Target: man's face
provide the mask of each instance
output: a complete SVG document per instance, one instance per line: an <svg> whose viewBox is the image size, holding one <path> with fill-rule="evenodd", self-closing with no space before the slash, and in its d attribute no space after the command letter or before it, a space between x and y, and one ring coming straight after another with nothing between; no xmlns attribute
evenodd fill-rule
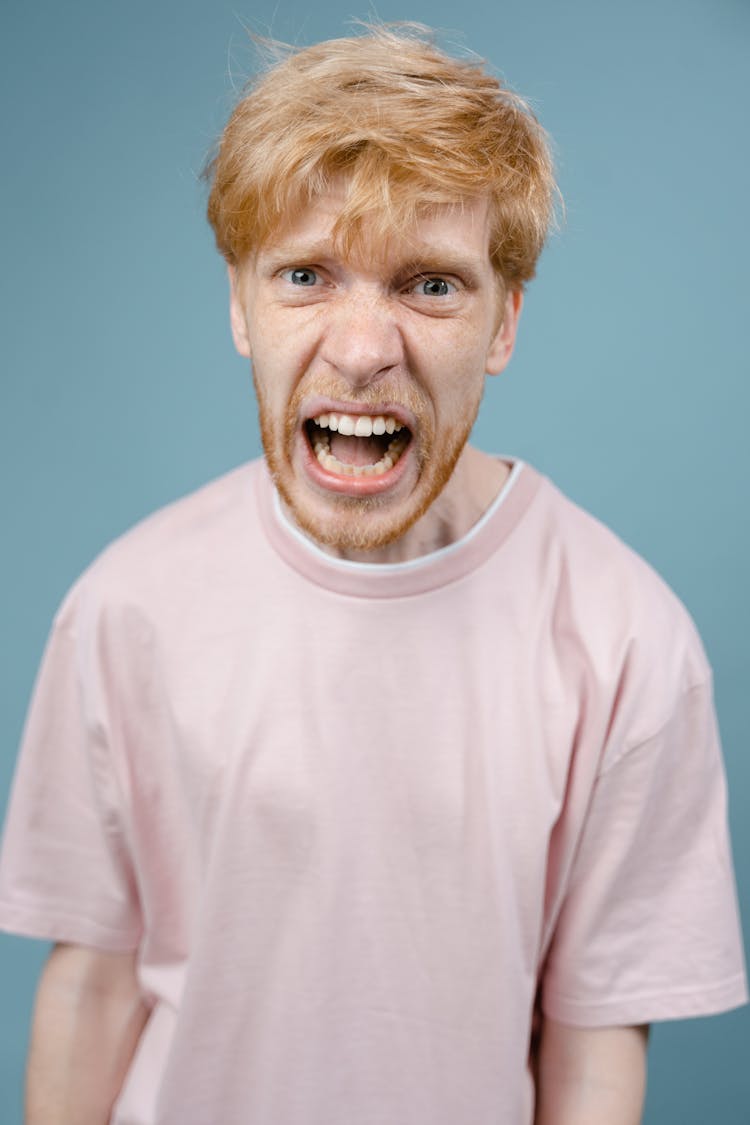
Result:
<svg viewBox="0 0 750 1125"><path fill-rule="evenodd" d="M330 236L342 198L336 191L320 199L237 271L231 270L233 334L238 351L252 360L265 455L280 493L297 524L321 544L344 551L374 550L396 541L428 510L450 477L475 421L487 372L500 373L511 355L520 304L520 294L501 295L490 261L486 200L471 200L460 207L446 205L417 222L408 238L395 238L372 254L343 255Z"/></svg>

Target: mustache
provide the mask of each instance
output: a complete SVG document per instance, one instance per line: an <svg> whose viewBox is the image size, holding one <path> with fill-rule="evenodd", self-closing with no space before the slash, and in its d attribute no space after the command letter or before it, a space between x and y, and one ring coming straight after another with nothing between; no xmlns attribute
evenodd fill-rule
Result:
<svg viewBox="0 0 750 1125"><path fill-rule="evenodd" d="M334 377L318 376L304 381L295 390L289 402L287 415L289 419L298 417L304 400L313 396L320 396L335 400L355 403L361 407L377 407L385 402L395 405L401 405L417 417L424 416L428 402L427 397L418 386L388 375L362 387L357 387Z"/></svg>

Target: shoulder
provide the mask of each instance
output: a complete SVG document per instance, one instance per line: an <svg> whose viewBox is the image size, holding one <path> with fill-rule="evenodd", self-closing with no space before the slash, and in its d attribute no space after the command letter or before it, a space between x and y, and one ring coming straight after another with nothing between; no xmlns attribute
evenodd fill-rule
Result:
<svg viewBox="0 0 750 1125"><path fill-rule="evenodd" d="M253 539L258 534L255 500L255 476L260 470L261 460L240 466L148 516L108 545L75 582L58 611L56 623L64 626L82 618L119 613L182 614L199 589L218 588L229 582L239 565L239 556L253 555Z"/></svg>
<svg viewBox="0 0 750 1125"><path fill-rule="evenodd" d="M571 613L576 611L587 620L591 633L619 631L626 637L663 640L668 638L672 644L692 644L696 637L695 626L684 604L654 567L597 518L567 497L544 477L537 494L538 520L545 529L546 547L558 590L569 597Z"/></svg>
<svg viewBox="0 0 750 1125"><path fill-rule="evenodd" d="M678 700L697 687L710 685L711 673L697 629L687 608L654 568L599 520L566 497L550 481L543 479L527 516L527 533L533 542L550 606L552 634L568 659L576 661L592 687L604 683L617 698L619 714L632 709L632 737L645 739L670 717Z"/></svg>

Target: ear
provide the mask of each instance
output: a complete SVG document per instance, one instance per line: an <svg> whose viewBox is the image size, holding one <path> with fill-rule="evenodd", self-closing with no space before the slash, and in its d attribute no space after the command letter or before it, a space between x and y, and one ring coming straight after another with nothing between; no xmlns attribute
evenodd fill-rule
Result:
<svg viewBox="0 0 750 1125"><path fill-rule="evenodd" d="M501 323L489 346L486 361L486 372L491 375L498 375L505 369L511 357L515 342L523 301L523 293L519 290L512 290L506 295Z"/></svg>
<svg viewBox="0 0 750 1125"><path fill-rule="evenodd" d="M228 272L230 291L230 320L233 339L236 350L242 357L251 358L251 352L249 336L242 292L241 277L236 267L229 265Z"/></svg>

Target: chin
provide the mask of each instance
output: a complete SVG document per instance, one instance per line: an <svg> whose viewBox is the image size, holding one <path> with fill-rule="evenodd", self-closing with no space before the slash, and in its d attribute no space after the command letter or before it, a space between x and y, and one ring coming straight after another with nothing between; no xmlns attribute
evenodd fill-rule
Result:
<svg viewBox="0 0 750 1125"><path fill-rule="evenodd" d="M294 521L303 532L323 547L344 552L368 552L387 547L401 539L429 508L432 500L421 501L415 496L408 502L391 500L384 503L382 498L337 496L333 495L330 499L300 497L296 486L289 487L284 474L275 474L269 460L269 465L278 491Z"/></svg>

